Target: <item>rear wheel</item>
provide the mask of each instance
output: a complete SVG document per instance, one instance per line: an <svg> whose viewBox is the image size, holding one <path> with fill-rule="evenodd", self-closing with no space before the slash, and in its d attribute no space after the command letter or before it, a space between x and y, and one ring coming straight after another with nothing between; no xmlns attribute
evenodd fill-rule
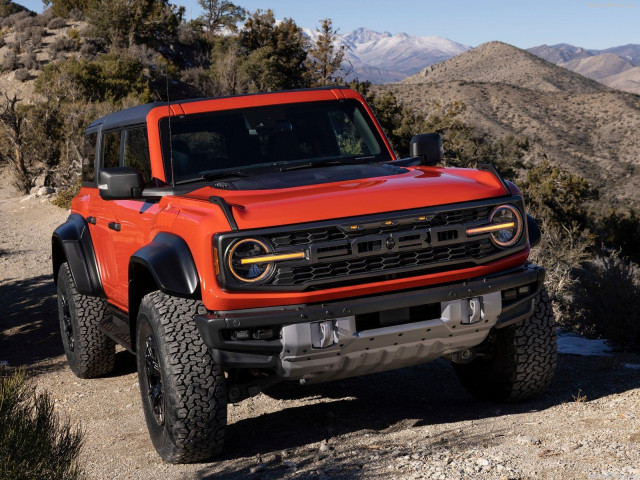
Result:
<svg viewBox="0 0 640 480"><path fill-rule="evenodd" d="M480 357L467 364L454 364L454 369L463 386L476 398L504 402L526 400L539 394L547 388L551 382L555 370L557 354L557 339L551 301L544 286L535 299L535 307L532 317L516 324L495 331L485 341L485 350L489 353L484 357Z"/></svg>
<svg viewBox="0 0 640 480"><path fill-rule="evenodd" d="M63 346L69 365L74 374L81 378L91 378L109 373L113 370L115 362L115 343L97 328L103 318L106 310L106 302L103 298L78 294L68 263L63 263L58 270L57 289L58 313Z"/></svg>
<svg viewBox="0 0 640 480"><path fill-rule="evenodd" d="M153 445L164 460L173 463L190 463L208 459L221 451L224 441L227 411L225 380L224 374L214 360L202 339L193 318L196 313L202 313L206 311L200 301L173 297L157 291L144 297L139 310L136 343L138 375L145 417Z"/></svg>

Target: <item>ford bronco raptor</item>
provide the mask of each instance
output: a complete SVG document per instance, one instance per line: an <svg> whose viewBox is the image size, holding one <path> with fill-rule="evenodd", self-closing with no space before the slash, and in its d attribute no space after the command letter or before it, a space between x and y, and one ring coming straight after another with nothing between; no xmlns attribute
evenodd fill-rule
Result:
<svg viewBox="0 0 640 480"><path fill-rule="evenodd" d="M52 233L52 258L62 342L71 369L81 379L104 375L113 370L116 344L135 354L144 413L153 444L163 459L170 462L192 462L209 458L222 449L229 402L238 402L282 380L313 383L411 366L444 357L450 360L459 379L474 397L499 401L528 399L549 386L556 364L556 341L552 311L543 283L545 270L526 261L531 248L541 236L534 220L526 214L521 192L487 164L475 169L443 168L441 140L437 134L416 135L411 141L411 158L398 159L366 101L352 89L338 87L142 105L97 119L86 130L81 190L72 202L70 217Z"/></svg>

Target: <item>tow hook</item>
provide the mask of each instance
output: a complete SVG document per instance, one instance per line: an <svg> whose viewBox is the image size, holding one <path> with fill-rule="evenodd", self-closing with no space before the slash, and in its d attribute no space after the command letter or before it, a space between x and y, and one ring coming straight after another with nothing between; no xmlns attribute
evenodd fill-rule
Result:
<svg viewBox="0 0 640 480"><path fill-rule="evenodd" d="M462 364L467 364L473 361L476 355L473 349L466 349L461 351L452 353L449 358L453 363Z"/></svg>

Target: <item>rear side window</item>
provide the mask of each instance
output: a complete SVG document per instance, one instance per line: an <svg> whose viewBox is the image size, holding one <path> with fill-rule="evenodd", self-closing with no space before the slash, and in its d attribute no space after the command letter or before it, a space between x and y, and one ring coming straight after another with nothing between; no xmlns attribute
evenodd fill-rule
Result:
<svg viewBox="0 0 640 480"><path fill-rule="evenodd" d="M83 148L82 163L82 184L95 184L95 157L97 137L97 133L91 133L85 137Z"/></svg>
<svg viewBox="0 0 640 480"><path fill-rule="evenodd" d="M103 134L103 168L119 167L120 160L121 138L121 131L113 131Z"/></svg>
<svg viewBox="0 0 640 480"><path fill-rule="evenodd" d="M147 186L151 186L151 166L149 153L149 149L146 128L144 127L125 129L124 140L124 165L135 169L141 172Z"/></svg>

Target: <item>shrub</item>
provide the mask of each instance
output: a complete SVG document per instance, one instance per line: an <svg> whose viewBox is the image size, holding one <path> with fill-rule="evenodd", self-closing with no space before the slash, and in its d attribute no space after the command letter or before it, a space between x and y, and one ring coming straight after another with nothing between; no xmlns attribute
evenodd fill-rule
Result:
<svg viewBox="0 0 640 480"><path fill-rule="evenodd" d="M15 79L21 82L23 82L29 79L30 75L28 70L24 68L21 68L15 71Z"/></svg>
<svg viewBox="0 0 640 480"><path fill-rule="evenodd" d="M45 10L35 18L37 19L39 25L45 28L48 24L55 16L50 8L49 8Z"/></svg>
<svg viewBox="0 0 640 480"><path fill-rule="evenodd" d="M54 479L71 480L82 478L82 473L77 460L83 443L83 435L80 429L72 427L68 421L61 422L54 410L54 404L47 392L36 393L35 388L27 385L23 370L9 374L6 369L0 371L0 480Z"/></svg>
<svg viewBox="0 0 640 480"><path fill-rule="evenodd" d="M26 16L26 17L16 22L14 26L14 29L18 31L22 31L32 27L40 25L36 16Z"/></svg>
<svg viewBox="0 0 640 480"><path fill-rule="evenodd" d="M576 316L575 321L581 325L587 333L605 337L618 345L635 349L640 349L640 310L634 308L640 297L640 282L638 278L638 267L620 255L620 251L604 252L599 260L587 264L581 274L580 283L575 293Z"/></svg>
<svg viewBox="0 0 640 480"><path fill-rule="evenodd" d="M15 68L16 62L16 55L12 50L8 50L4 55L0 63L0 70L5 71L11 71Z"/></svg>
<svg viewBox="0 0 640 480"><path fill-rule="evenodd" d="M76 184L72 185L67 188L60 191L52 202L55 205L66 210L70 209L72 199L79 193L81 186L81 180L79 179Z"/></svg>
<svg viewBox="0 0 640 480"><path fill-rule="evenodd" d="M22 11L17 13L10 15L2 20L1 25L3 27L13 28L19 22L25 19L31 15L26 11Z"/></svg>
<svg viewBox="0 0 640 480"><path fill-rule="evenodd" d="M65 36L58 36L54 41L49 44L49 50L53 52L60 52L70 50L73 46L72 40Z"/></svg>
<svg viewBox="0 0 640 480"><path fill-rule="evenodd" d="M56 18L51 19L47 25L47 26L50 30L54 30L59 29L66 27L67 23L68 22L64 19L59 17L54 17Z"/></svg>
<svg viewBox="0 0 640 480"><path fill-rule="evenodd" d="M581 265L591 258L589 251L593 244L593 236L587 231L574 226L568 227L558 225L545 218L540 224L542 235L541 243L532 250L530 257L531 261L542 266L546 269L546 275L545 282L552 300L557 321L571 329L575 328L572 311L574 308L572 296L578 282L577 271Z"/></svg>
<svg viewBox="0 0 640 480"><path fill-rule="evenodd" d="M39 69L39 63L37 60L36 54L32 51L25 53L22 62L24 67L28 70L35 70Z"/></svg>
<svg viewBox="0 0 640 480"><path fill-rule="evenodd" d="M80 21L84 19L84 14L82 10L78 8L72 8L69 12L67 16L71 21L75 21L76 22Z"/></svg>

